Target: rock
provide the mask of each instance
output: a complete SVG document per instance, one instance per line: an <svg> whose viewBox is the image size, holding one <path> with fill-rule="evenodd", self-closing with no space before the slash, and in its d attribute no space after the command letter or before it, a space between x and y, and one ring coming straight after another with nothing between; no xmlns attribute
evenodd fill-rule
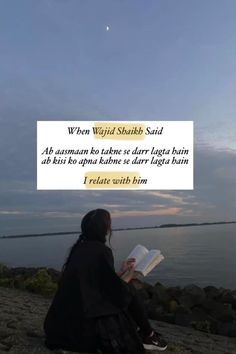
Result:
<svg viewBox="0 0 236 354"><path fill-rule="evenodd" d="M86 353L77 353L69 351L61 350L55 350L51 351L45 347L42 339L37 341L36 341L18 345L15 345L9 352L9 354L55 354L88 354Z"/></svg>
<svg viewBox="0 0 236 354"><path fill-rule="evenodd" d="M228 289L224 289L221 293L219 297L219 300L221 303L230 304L235 307L236 298L232 291Z"/></svg>
<svg viewBox="0 0 236 354"><path fill-rule="evenodd" d="M3 327L2 325L0 328L0 342L1 340L2 339L3 339L11 335L13 331L8 327L7 327L5 323Z"/></svg>
<svg viewBox="0 0 236 354"><path fill-rule="evenodd" d="M137 290L137 291L139 295L143 300L144 301L149 301L150 297L146 289L141 289Z"/></svg>
<svg viewBox="0 0 236 354"><path fill-rule="evenodd" d="M192 321L191 323L192 327L196 329L197 330L208 333L212 332L211 331L211 325L209 321L205 320L201 321Z"/></svg>
<svg viewBox="0 0 236 354"><path fill-rule="evenodd" d="M7 277L8 272L9 274L10 269L11 268L9 268L5 265L1 263L0 264L0 278L5 277L3 278Z"/></svg>
<svg viewBox="0 0 236 354"><path fill-rule="evenodd" d="M206 299L202 304L202 308L206 310L208 314L209 314L214 318L220 321L224 322L228 322L233 321L234 317L234 312L232 306L229 304L222 304L217 302L213 300Z"/></svg>
<svg viewBox="0 0 236 354"><path fill-rule="evenodd" d="M171 297L169 292L169 288L165 288L163 285L158 282L153 288L153 295L151 299L148 304L148 309L151 316L151 318L155 318L161 320L161 321L165 321L164 317L165 318L167 319L169 323L174 323L174 318L173 314L174 314L179 305L178 302ZM179 291L180 287L179 289L176 291Z"/></svg>
<svg viewBox="0 0 236 354"><path fill-rule="evenodd" d="M28 268L20 267L17 267L13 268L9 268L8 273L8 277L12 277L13 278L17 276L21 276L24 279L28 279L26 278L31 277L35 275L40 268Z"/></svg>
<svg viewBox="0 0 236 354"><path fill-rule="evenodd" d="M154 287L158 286L162 286L163 288L163 286L160 282L156 282L154 286Z"/></svg>
<svg viewBox="0 0 236 354"><path fill-rule="evenodd" d="M193 297L188 295L183 294L183 295L180 296L178 301L180 305L186 308L192 309L191 308L196 305L196 302L195 302Z"/></svg>
<svg viewBox="0 0 236 354"><path fill-rule="evenodd" d="M164 313L164 306L159 304L157 307L156 304L153 304L151 299L147 307L147 313L149 318L154 319L158 319L160 316L159 315Z"/></svg>
<svg viewBox="0 0 236 354"><path fill-rule="evenodd" d="M236 329L236 323L224 322L225 323L219 322L218 321L218 325L217 330L218 334L231 337L235 337Z"/></svg>
<svg viewBox="0 0 236 354"><path fill-rule="evenodd" d="M0 278L0 286L11 287L9 288L14 288L14 279L8 278Z"/></svg>
<svg viewBox="0 0 236 354"><path fill-rule="evenodd" d="M17 329L17 322L14 320L11 321L7 323L7 327L11 329Z"/></svg>
<svg viewBox="0 0 236 354"><path fill-rule="evenodd" d="M183 293L184 295L190 298L189 303L191 300L192 305L191 307L195 305L199 305L200 304L205 300L206 296L206 295L203 289L195 285L189 285L185 287L184 286Z"/></svg>
<svg viewBox="0 0 236 354"><path fill-rule="evenodd" d="M155 303L153 306L152 300L151 300L147 307L147 313L149 318L155 320L164 321L170 323L174 323L174 321L175 315L172 313L166 313L163 305L155 306Z"/></svg>
<svg viewBox="0 0 236 354"><path fill-rule="evenodd" d="M210 333L217 333L217 331L218 321L214 318L206 313L202 308L201 308L196 307L192 309L192 319L191 323L194 328L196 329Z"/></svg>
<svg viewBox="0 0 236 354"><path fill-rule="evenodd" d="M205 293L207 297L207 298L211 299L215 299L219 298L220 294L220 292L216 287L212 286L208 286L204 288Z"/></svg>
<svg viewBox="0 0 236 354"><path fill-rule="evenodd" d="M155 285L154 289L154 293L152 299L152 300L156 302L157 306L158 304L162 304L166 306L167 306L171 299L170 295L168 294L165 287L158 283L158 284Z"/></svg>
<svg viewBox="0 0 236 354"><path fill-rule="evenodd" d="M177 301L179 300L180 296L182 296L182 289L179 287L170 287L166 290L167 292L170 296L173 299Z"/></svg>
<svg viewBox="0 0 236 354"><path fill-rule="evenodd" d="M152 319L153 320L159 320L161 316L161 312L160 314L159 309L153 309L151 312L149 309L148 314L148 318Z"/></svg>
<svg viewBox="0 0 236 354"><path fill-rule="evenodd" d="M208 316L205 311L202 308L196 307L192 309L192 317L193 321L202 321L206 320L207 315Z"/></svg>
<svg viewBox="0 0 236 354"><path fill-rule="evenodd" d="M164 314L159 314L157 319L155 320L166 322L172 324L176 323L175 322L175 315L170 313L162 313Z"/></svg>
<svg viewBox="0 0 236 354"><path fill-rule="evenodd" d="M9 347L5 345L0 342L0 350L2 350L6 352L9 350Z"/></svg>
<svg viewBox="0 0 236 354"><path fill-rule="evenodd" d="M153 311L158 308L162 308L164 312L164 305L160 302L159 298L155 293L149 302L148 307L149 312L152 311Z"/></svg>
<svg viewBox="0 0 236 354"><path fill-rule="evenodd" d="M236 308L236 291L232 291L232 295L234 299L233 304L232 302L232 306L235 310Z"/></svg>
<svg viewBox="0 0 236 354"><path fill-rule="evenodd" d="M19 344L23 344L27 341L26 338L25 334L23 334L19 332L16 333L12 332L14 333L7 337L2 340L1 339L1 343L9 348L10 348L14 345Z"/></svg>
<svg viewBox="0 0 236 354"><path fill-rule="evenodd" d="M175 319L175 324L181 325L184 326L189 326L191 322L192 319L191 314L192 312L188 309L182 306L178 306L177 310L176 308Z"/></svg>
<svg viewBox="0 0 236 354"><path fill-rule="evenodd" d="M47 271L49 275L50 275L53 282L58 283L59 280L61 275L61 272L58 271L52 268L47 268Z"/></svg>
<svg viewBox="0 0 236 354"><path fill-rule="evenodd" d="M178 303L174 300L171 300L168 305L168 311L171 313L175 313L178 307Z"/></svg>
<svg viewBox="0 0 236 354"><path fill-rule="evenodd" d="M155 287L153 286L149 286L151 287L147 287L146 290L149 295L150 298L152 298L152 297L155 293Z"/></svg>

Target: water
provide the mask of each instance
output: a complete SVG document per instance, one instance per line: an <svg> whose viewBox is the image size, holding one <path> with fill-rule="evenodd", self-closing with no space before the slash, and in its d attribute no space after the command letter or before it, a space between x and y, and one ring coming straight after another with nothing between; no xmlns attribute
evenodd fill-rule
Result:
<svg viewBox="0 0 236 354"><path fill-rule="evenodd" d="M115 264L117 268L121 261L126 257L136 244L141 244L150 249L155 248L160 249L165 257L165 260L148 275L145 280L153 284L158 281L164 284L173 286L178 285L182 286L193 283L201 286L214 285L218 287L223 287L236 289L236 259L235 255L236 243L236 224L218 225L170 228L113 232L111 244L115 258ZM75 235L62 235L58 236L22 239L0 240L0 263L4 263L10 266L45 266L60 269L67 254L69 249L77 238Z"/></svg>

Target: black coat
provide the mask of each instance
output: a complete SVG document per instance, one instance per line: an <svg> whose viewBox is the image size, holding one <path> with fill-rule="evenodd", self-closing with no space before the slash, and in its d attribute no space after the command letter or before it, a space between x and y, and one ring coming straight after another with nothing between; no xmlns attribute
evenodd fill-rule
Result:
<svg viewBox="0 0 236 354"><path fill-rule="evenodd" d="M126 309L131 299L131 295L126 284L120 278L115 272L114 265L114 261L111 249L104 244L98 241L82 241L73 254L66 269L63 273L55 296L47 314L44 324L46 339L46 344L50 349L59 348L77 351L93 351L96 347L96 339L95 326L96 318L112 314L117 314Z"/></svg>

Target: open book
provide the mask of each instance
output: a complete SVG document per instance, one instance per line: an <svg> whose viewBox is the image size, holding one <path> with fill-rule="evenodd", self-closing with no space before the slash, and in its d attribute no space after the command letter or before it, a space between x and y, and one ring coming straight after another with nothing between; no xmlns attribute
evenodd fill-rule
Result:
<svg viewBox="0 0 236 354"><path fill-rule="evenodd" d="M136 259L135 264L135 271L139 273L144 276L145 276L153 270L153 268L157 266L164 258L160 250L154 250L156 249L149 250L145 247L141 245L137 245L132 251L127 258L134 258Z"/></svg>

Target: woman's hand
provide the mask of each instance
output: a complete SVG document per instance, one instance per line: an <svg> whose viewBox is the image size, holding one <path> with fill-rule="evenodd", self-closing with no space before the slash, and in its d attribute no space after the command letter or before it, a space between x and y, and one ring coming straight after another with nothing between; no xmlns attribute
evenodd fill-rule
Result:
<svg viewBox="0 0 236 354"><path fill-rule="evenodd" d="M127 283L128 283L133 279L137 278L138 274L135 270L135 267L134 262L131 266L130 264L129 270L126 273L126 274L122 276L122 279Z"/></svg>
<svg viewBox="0 0 236 354"><path fill-rule="evenodd" d="M120 270L117 274L120 276L121 276L128 271L132 270L131 269L135 264L135 258L130 258L122 262Z"/></svg>

